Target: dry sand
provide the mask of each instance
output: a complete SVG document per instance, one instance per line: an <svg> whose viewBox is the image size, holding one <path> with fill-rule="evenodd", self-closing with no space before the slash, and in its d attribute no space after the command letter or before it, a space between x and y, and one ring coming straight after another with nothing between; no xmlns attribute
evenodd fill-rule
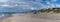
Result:
<svg viewBox="0 0 60 22"><path fill-rule="evenodd" d="M55 20L42 18L34 17L30 16L33 15L30 11L30 13L26 13L20 14L12 14L12 17L9 17L3 20L3 22L60 22L60 20ZM48 16L49 17L52 15ZM58 16L58 15L57 14L57 16ZM45 16L44 15L44 17L45 17ZM46 17L47 17L47 16L46 15Z"/></svg>

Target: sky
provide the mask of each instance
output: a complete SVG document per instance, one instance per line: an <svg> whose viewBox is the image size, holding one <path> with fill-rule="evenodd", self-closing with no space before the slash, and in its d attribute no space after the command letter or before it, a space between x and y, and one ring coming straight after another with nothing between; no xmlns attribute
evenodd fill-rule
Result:
<svg viewBox="0 0 60 22"><path fill-rule="evenodd" d="M29 11L38 10L44 9L53 8L58 7L56 8L60 7L60 0L0 0L0 12L25 12Z"/></svg>

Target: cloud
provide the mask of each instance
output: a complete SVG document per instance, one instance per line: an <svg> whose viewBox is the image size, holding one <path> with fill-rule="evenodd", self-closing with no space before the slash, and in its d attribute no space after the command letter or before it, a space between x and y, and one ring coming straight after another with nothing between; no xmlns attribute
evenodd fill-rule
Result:
<svg viewBox="0 0 60 22"><path fill-rule="evenodd" d="M0 2L7 2L9 0L0 0Z"/></svg>
<svg viewBox="0 0 60 22"><path fill-rule="evenodd" d="M52 4L48 1L46 1L47 4Z"/></svg>
<svg viewBox="0 0 60 22"><path fill-rule="evenodd" d="M58 0L51 0L52 2L56 2Z"/></svg>
<svg viewBox="0 0 60 22"><path fill-rule="evenodd" d="M59 6L60 8L60 5L58 4L56 4L57 9Z"/></svg>
<svg viewBox="0 0 60 22"><path fill-rule="evenodd" d="M31 1L20 1L22 0L18 1L14 1L16 0L12 1L12 0L10 2L13 2L11 4L15 4L14 5L10 5L10 4L9 2L9 5L0 5L6 7L11 7L13 9L11 10L10 11L15 11L13 10L17 11L15 10L21 11L19 12L26 10L26 11L37 10L45 9L52 8L53 5L53 7L55 6L48 1L47 0L47 4L51 4L49 5L45 5L37 1L41 1L39 0L35 1L37 2ZM9 10L5 9L5 11L9 11ZM58 6L58 5L57 4L57 6ZM59 4L59 6L60 6L60 5ZM21 10L19 10L19 9L20 9Z"/></svg>

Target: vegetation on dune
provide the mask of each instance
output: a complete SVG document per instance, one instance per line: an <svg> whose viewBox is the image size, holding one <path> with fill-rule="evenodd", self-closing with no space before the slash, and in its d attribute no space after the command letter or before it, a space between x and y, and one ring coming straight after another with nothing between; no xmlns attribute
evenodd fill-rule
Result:
<svg viewBox="0 0 60 22"><path fill-rule="evenodd" d="M53 11L53 13L60 13L60 8L51 8L53 9L50 8L48 9L46 9L38 10L43 13L45 12L49 13L49 12Z"/></svg>
<svg viewBox="0 0 60 22"><path fill-rule="evenodd" d="M56 10L52 11L55 13L60 13L60 10Z"/></svg>

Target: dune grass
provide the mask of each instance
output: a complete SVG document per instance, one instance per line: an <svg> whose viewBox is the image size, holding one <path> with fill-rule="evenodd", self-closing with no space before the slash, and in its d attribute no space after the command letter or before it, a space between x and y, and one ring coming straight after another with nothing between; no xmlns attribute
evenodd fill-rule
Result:
<svg viewBox="0 0 60 22"><path fill-rule="evenodd" d="M51 8L45 10L43 9L39 11L42 13L47 12L48 13L52 11L54 12L52 13L60 13L60 9L54 10L56 9L49 9Z"/></svg>

